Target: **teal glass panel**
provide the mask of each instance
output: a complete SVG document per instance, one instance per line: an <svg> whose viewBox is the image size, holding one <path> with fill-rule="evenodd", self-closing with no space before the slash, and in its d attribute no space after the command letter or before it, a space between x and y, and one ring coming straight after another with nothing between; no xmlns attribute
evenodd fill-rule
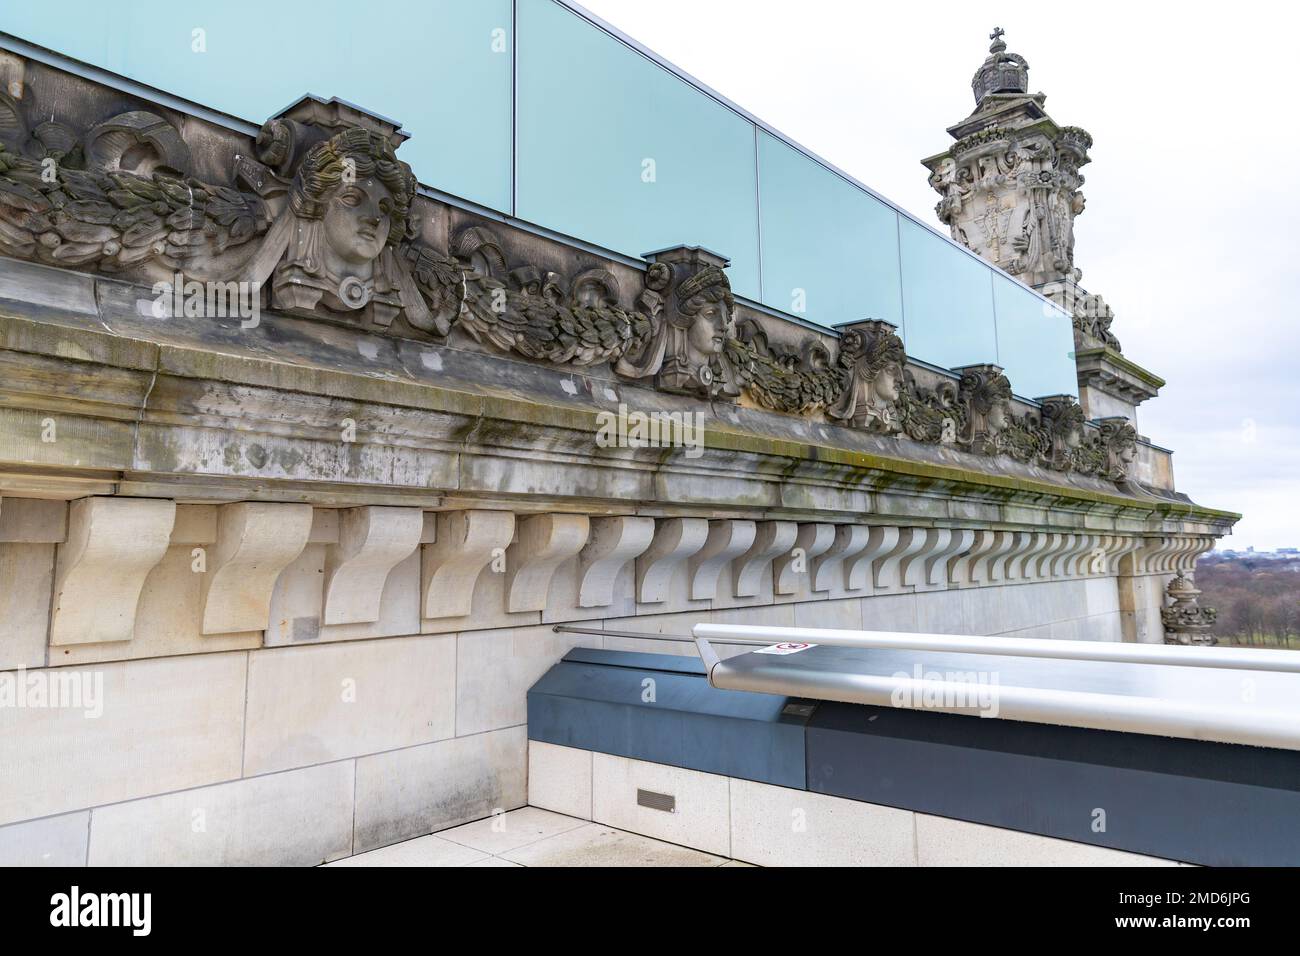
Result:
<svg viewBox="0 0 1300 956"><path fill-rule="evenodd" d="M391 0L374 7L348 0L317 0L310 4L267 3L260 0L226 0L201 6L169 0L65 0L54 2L6 2L0 5L0 31L257 124L306 93L339 98L400 122L412 137L399 151L423 184L504 211L509 211L512 71L511 0ZM201 30L202 52L196 52L196 30Z"/></svg>
<svg viewBox="0 0 1300 956"><path fill-rule="evenodd" d="M901 326L902 314L899 268L897 211L768 133L760 131L758 139L763 296L765 304L828 326L866 318L879 318Z"/></svg>
<svg viewBox="0 0 1300 956"><path fill-rule="evenodd" d="M997 345L992 296L990 268L941 237L910 220L900 217L900 246L904 324L901 332L909 355L944 368L997 361Z"/></svg>
<svg viewBox="0 0 1300 956"><path fill-rule="evenodd" d="M1065 311L1038 296L1016 281L1000 274L994 274L994 298L997 321L999 360L1016 394L1029 399L1058 394L1078 395L1072 320Z"/></svg>
<svg viewBox="0 0 1300 956"><path fill-rule="evenodd" d="M751 123L553 0L519 0L517 7L519 33L516 132L516 216L633 257L671 245L700 245L731 259L730 279L735 292L757 299L759 290L754 128Z"/></svg>

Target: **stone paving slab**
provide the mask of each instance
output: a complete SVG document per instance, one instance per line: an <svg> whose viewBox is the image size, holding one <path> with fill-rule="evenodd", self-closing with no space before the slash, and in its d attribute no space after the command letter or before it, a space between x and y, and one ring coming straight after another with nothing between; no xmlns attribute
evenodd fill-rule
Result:
<svg viewBox="0 0 1300 956"><path fill-rule="evenodd" d="M534 807L528 807L353 856L327 865L346 866L441 867L450 866L598 867L673 866L716 867L726 865L743 866L747 864Z"/></svg>

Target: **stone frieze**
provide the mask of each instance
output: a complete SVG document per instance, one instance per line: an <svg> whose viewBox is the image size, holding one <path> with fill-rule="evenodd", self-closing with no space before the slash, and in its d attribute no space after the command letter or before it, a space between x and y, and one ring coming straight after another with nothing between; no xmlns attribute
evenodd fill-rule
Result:
<svg viewBox="0 0 1300 956"><path fill-rule="evenodd" d="M513 262L493 230L479 224L459 230L444 250L423 239L416 224L416 177L395 152L406 137L395 125L343 103L304 99L263 126L251 156L236 156L230 181L216 184L192 175L190 152L177 128L147 110L128 111L78 132L55 120L36 123L16 100L0 92L0 251L8 256L147 282L171 280L250 283L268 308L437 343L459 332L490 350L560 367L606 365L619 377L708 402L741 403L784 414L808 416L879 434L1123 482L1136 452L1136 431L1122 418L1091 427L1073 397L1056 396L1017 415L1008 379L995 365L962 369L960 380L923 386L909 369L903 343L889 323L870 319L844 326L837 345L810 333L798 347L775 342L759 317L739 318L722 256L685 246L652 255L633 301L624 301L615 275L599 267L564 276L529 262ZM984 176L1019 175L1018 167L991 130L959 145L958 152L992 150Z"/></svg>

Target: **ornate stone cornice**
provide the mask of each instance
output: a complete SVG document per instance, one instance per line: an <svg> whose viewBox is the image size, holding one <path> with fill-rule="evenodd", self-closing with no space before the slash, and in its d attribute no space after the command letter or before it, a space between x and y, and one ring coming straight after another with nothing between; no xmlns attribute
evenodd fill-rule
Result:
<svg viewBox="0 0 1300 956"><path fill-rule="evenodd" d="M26 101L0 100L0 253L135 284L133 310L151 306L157 319L181 318L170 295L147 296L138 284L247 285L277 328L288 314L351 335L416 343L428 367L440 367L449 348L506 356L513 363L494 371L498 387L546 389L581 369L639 391L692 399L716 418L728 407L762 410L790 419L792 429L830 429L830 444L852 445L856 430L887 441L897 455L925 460L959 453L987 470L1027 468L1067 484L1071 475L1112 484L1124 498L1131 475L1116 463L1133 459L1129 434L1084 422L1075 402L1066 428L1058 426L1069 399L1041 409L1010 398L1014 385L998 370L972 371L960 382L911 363L889 323L867 320L821 335L737 304L727 276L727 259L707 250L683 246L654 253L642 271L575 251L554 240L517 240L509 227L459 213L418 195L412 170L396 155L407 135L394 122L342 102L305 98L265 124L255 143L207 138L196 157L179 125L148 109L121 110L120 96L102 97L107 116L95 116L93 88L77 113L84 122L42 123L31 84ZM257 341L241 324L186 306L185 317L210 323L218 340ZM231 169L225 181L197 170ZM368 338L356 347L377 350Z"/></svg>

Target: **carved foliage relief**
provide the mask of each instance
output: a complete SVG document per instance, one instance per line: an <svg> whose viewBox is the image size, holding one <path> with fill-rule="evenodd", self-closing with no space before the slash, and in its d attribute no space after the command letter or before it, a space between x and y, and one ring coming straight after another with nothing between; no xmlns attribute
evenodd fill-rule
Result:
<svg viewBox="0 0 1300 956"><path fill-rule="evenodd" d="M903 343L888 322L868 320L845 326L834 355L824 338L810 334L798 347L772 341L757 318L740 319L722 258L701 249L682 247L653 255L633 296L625 296L614 273L598 266L567 276L509 259L498 237L484 225L462 229L444 252L421 240L415 216L416 179L395 151L406 137L394 125L336 101L304 100L263 127L252 156L238 156L229 184L204 183L192 175L189 151L175 128L153 113L136 111L116 116L80 135L53 121L29 127L17 102L0 92L0 254L151 282L181 274L186 280L251 282L271 309L441 340L456 330L491 350L572 368L606 363L618 376L707 401L739 402L781 413L816 417L869 432L1123 481L1136 450L1136 433L1127 421L1115 418L1088 429L1073 397L1046 399L1039 410L1015 414L1009 381L995 365L962 368L960 379L923 387L908 368ZM1053 144L1008 144L991 131L963 148L973 158L942 183L952 222L978 184L992 177L1014 177L1034 194L1035 229L1048 227L1053 199L1048 193L1077 182L1074 162ZM979 227L988 242L1004 243L1012 256L1069 255L1059 240L1040 248L1015 211L988 207ZM1035 192L1049 169L1050 189Z"/></svg>

